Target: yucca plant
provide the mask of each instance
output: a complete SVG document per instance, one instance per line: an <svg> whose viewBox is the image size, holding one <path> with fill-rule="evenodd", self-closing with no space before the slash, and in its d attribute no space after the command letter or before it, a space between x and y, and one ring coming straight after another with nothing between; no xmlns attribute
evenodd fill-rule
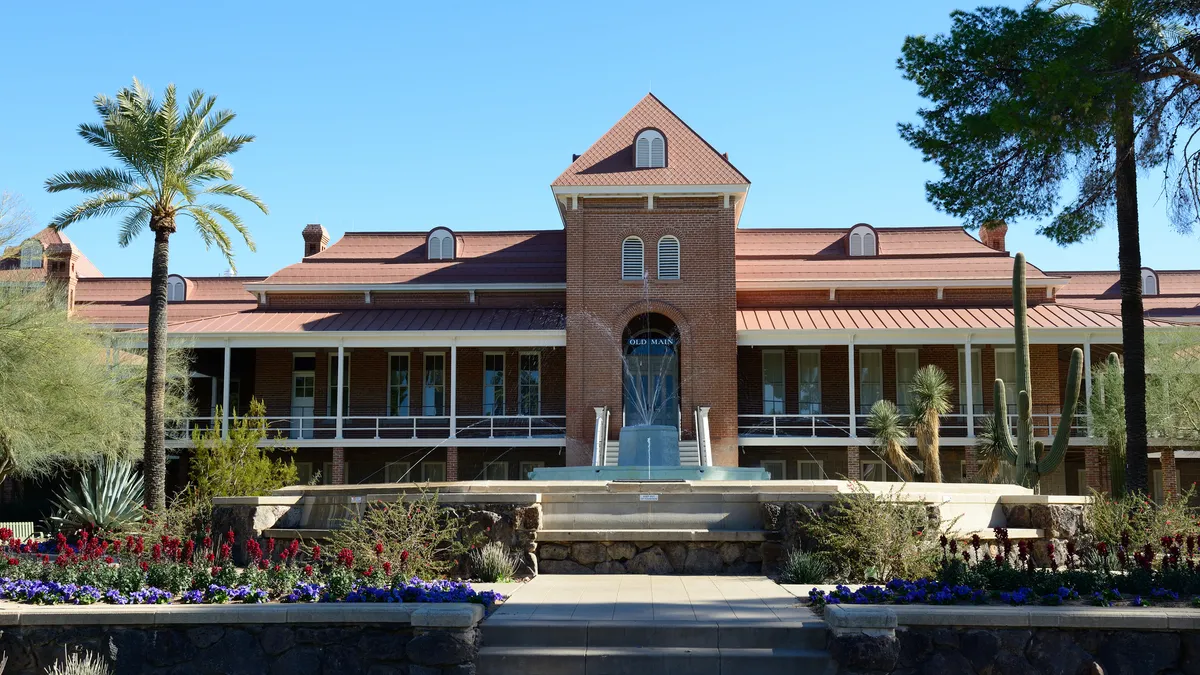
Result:
<svg viewBox="0 0 1200 675"><path fill-rule="evenodd" d="M60 493L53 504L58 512L50 517L51 522L61 531L73 531L81 529L96 530L108 533L120 533L128 530L141 519L144 491L143 479L130 462L113 461L102 458L92 468L82 474L77 487L69 487Z"/></svg>
<svg viewBox="0 0 1200 675"><path fill-rule="evenodd" d="M86 651L81 654L66 654L63 661L57 661L45 670L46 675L111 675L111 670L106 662L101 656Z"/></svg>
<svg viewBox="0 0 1200 675"><path fill-rule="evenodd" d="M925 463L926 475L932 482L942 483L940 463L940 417L951 410L951 399L952 389L944 372L935 365L927 365L917 370L909 385L909 402L912 413L911 421L913 434L917 443L919 453Z"/></svg>
<svg viewBox="0 0 1200 675"><path fill-rule="evenodd" d="M989 415L980 418L980 427L977 431L975 448L978 464L976 475L977 479L984 482L1011 482L1005 473L1005 469L1011 465L1006 461L1004 452L1000 444L994 416Z"/></svg>
<svg viewBox="0 0 1200 675"><path fill-rule="evenodd" d="M915 471L919 471L919 466L905 453L904 442L909 434L907 426L895 404L887 400L879 400L872 407L867 419L867 426L873 434L877 451L882 459L891 466L907 481L911 481Z"/></svg>
<svg viewBox="0 0 1200 675"><path fill-rule="evenodd" d="M489 582L499 582L508 581L512 579L520 562L519 557L500 541L489 543L471 552L470 557L471 564L474 574L480 581Z"/></svg>
<svg viewBox="0 0 1200 675"><path fill-rule="evenodd" d="M806 552L799 549L793 549L788 552L780 567L780 582L787 584L818 584L826 582L833 574L832 566L821 554Z"/></svg>

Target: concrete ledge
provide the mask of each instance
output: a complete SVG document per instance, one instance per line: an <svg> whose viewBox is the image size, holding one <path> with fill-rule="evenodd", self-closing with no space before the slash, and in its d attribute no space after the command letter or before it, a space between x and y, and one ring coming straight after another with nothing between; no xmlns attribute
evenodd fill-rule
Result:
<svg viewBox="0 0 1200 675"><path fill-rule="evenodd" d="M124 606L97 604L84 606L64 605L37 606L2 603L0 607L0 627L38 626L127 625L160 626L230 624L409 624L415 627L444 628L470 628L483 619L484 607L473 603L347 603L228 605L176 605Z"/></svg>
<svg viewBox="0 0 1200 675"><path fill-rule="evenodd" d="M1092 498L1088 496L1048 495L1018 494L1006 494L1000 496L1000 504L1019 504L1034 505L1038 504L1049 505L1087 505L1092 502Z"/></svg>
<svg viewBox="0 0 1200 675"><path fill-rule="evenodd" d="M835 605L825 607L824 618L831 632L836 636L851 634L858 634L876 637L893 637L898 624L897 614L888 606L864 606L854 607L854 612L847 612L843 606Z"/></svg>
<svg viewBox="0 0 1200 675"><path fill-rule="evenodd" d="M921 626L1016 628L1044 628L1155 631L1200 630L1200 611L1184 608L1113 608L1082 606L1048 607L1032 607L962 606L944 607L924 605L832 605L825 608L824 617L831 629L839 628L844 630L873 629L886 620L880 616L881 610L892 615L896 627Z"/></svg>
<svg viewBox="0 0 1200 675"><path fill-rule="evenodd" d="M615 530L538 530L535 534L535 540L541 542L592 541L610 542L633 541L678 542L761 542L767 539L768 532L761 530L710 530L688 529L637 529Z"/></svg>
<svg viewBox="0 0 1200 675"><path fill-rule="evenodd" d="M215 506L292 506L301 503L304 499L304 495L274 495L254 497L218 497L212 499Z"/></svg>

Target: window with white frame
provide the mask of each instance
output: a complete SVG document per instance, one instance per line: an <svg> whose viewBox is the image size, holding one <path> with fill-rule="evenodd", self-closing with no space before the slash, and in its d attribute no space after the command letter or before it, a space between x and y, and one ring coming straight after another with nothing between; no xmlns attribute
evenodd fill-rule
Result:
<svg viewBox="0 0 1200 675"><path fill-rule="evenodd" d="M533 352L520 354L518 378L518 385L519 409L518 414L526 416L535 416L540 415L540 354Z"/></svg>
<svg viewBox="0 0 1200 675"><path fill-rule="evenodd" d="M504 353L484 353L483 414L487 416L503 415L505 410L505 379L504 375L505 357Z"/></svg>
<svg viewBox="0 0 1200 675"><path fill-rule="evenodd" d="M875 403L883 398L883 382L882 351L877 349L862 349L858 354L860 414L866 414Z"/></svg>
<svg viewBox="0 0 1200 675"><path fill-rule="evenodd" d="M429 260L450 260L455 258L455 239L450 230L443 228L439 228L434 230L429 234L427 242L427 256Z"/></svg>
<svg viewBox="0 0 1200 675"><path fill-rule="evenodd" d="M329 354L328 387L327 404L326 409L328 415L332 416L336 415L337 403L338 367L336 351ZM350 352L344 352L341 371L343 375L342 380L342 415L346 417L349 413L350 369Z"/></svg>
<svg viewBox="0 0 1200 675"><path fill-rule="evenodd" d="M413 478L411 470L411 463L407 461L386 462L384 473L386 482L390 483L407 482L413 482Z"/></svg>
<svg viewBox="0 0 1200 675"><path fill-rule="evenodd" d="M644 246L642 240L636 236L626 237L622 244L622 253L621 272L623 280L642 280L644 276Z"/></svg>
<svg viewBox="0 0 1200 675"><path fill-rule="evenodd" d="M1017 374L1017 366L1014 348L995 348L995 377L1004 381L1007 410L1007 414L1014 414L1017 410L1018 401Z"/></svg>
<svg viewBox="0 0 1200 675"><path fill-rule="evenodd" d="M186 282L181 276L175 275L169 275L167 282L167 298L168 302L182 302L186 300Z"/></svg>
<svg viewBox="0 0 1200 675"><path fill-rule="evenodd" d="M882 460L868 460L861 463L862 469L861 480L866 481L888 481L895 482L903 480L902 476L890 466ZM917 465L917 469L913 471L915 479L923 474L924 464L922 460L914 460Z"/></svg>
<svg viewBox="0 0 1200 675"><path fill-rule="evenodd" d="M821 413L821 385L820 350L799 350L798 357L799 415L816 415Z"/></svg>
<svg viewBox="0 0 1200 675"><path fill-rule="evenodd" d="M680 266L680 243L677 237L668 234L659 239L657 251L658 279L675 280L680 278L681 271Z"/></svg>
<svg viewBox="0 0 1200 675"><path fill-rule="evenodd" d="M20 269L37 269L43 267L44 253L44 248L41 242L36 239L30 239L23 242L20 252Z"/></svg>
<svg viewBox="0 0 1200 675"><path fill-rule="evenodd" d="M390 353L389 357L388 380L388 416L408 417L410 413L409 399L410 395L410 383L409 379L410 365L410 356L406 353Z"/></svg>
<svg viewBox="0 0 1200 675"><path fill-rule="evenodd" d="M1158 278L1156 272L1149 268L1141 268L1142 290L1143 296L1153 296L1159 294L1159 287Z"/></svg>
<svg viewBox="0 0 1200 675"><path fill-rule="evenodd" d="M292 419L290 438L304 438L309 439L313 437L315 406L315 376L316 358L314 353L293 353L292 390L291 415Z"/></svg>
<svg viewBox="0 0 1200 675"><path fill-rule="evenodd" d="M665 139L658 130L648 129L641 132L637 137L635 143L635 168L660 168L665 166Z"/></svg>
<svg viewBox="0 0 1200 675"><path fill-rule="evenodd" d="M767 471L771 480L786 480L786 460L761 460L760 467Z"/></svg>
<svg viewBox="0 0 1200 675"><path fill-rule="evenodd" d="M919 357L917 349L896 349L896 402L899 409L905 412L909 411L910 401L910 389L912 381L918 368Z"/></svg>
<svg viewBox="0 0 1200 675"><path fill-rule="evenodd" d="M508 462L504 461L486 462L484 469L484 479L489 481L494 480L508 480Z"/></svg>
<svg viewBox="0 0 1200 675"><path fill-rule="evenodd" d="M826 477L823 468L823 460L797 460L798 478L801 480L821 480Z"/></svg>
<svg viewBox="0 0 1200 675"><path fill-rule="evenodd" d="M424 361L425 368L423 390L423 416L445 416L445 355L441 353L426 353Z"/></svg>
<svg viewBox="0 0 1200 675"><path fill-rule="evenodd" d="M421 464L421 478L422 482L442 482L446 481L446 462L425 462Z"/></svg>
<svg viewBox="0 0 1200 675"><path fill-rule="evenodd" d="M763 414L768 415L782 415L785 411L785 359L783 350L764 350L762 358Z"/></svg>
<svg viewBox="0 0 1200 675"><path fill-rule="evenodd" d="M874 256L877 252L877 244L876 235L874 229L866 225L858 225L851 229L849 236L849 255L854 256Z"/></svg>
<svg viewBox="0 0 1200 675"><path fill-rule="evenodd" d="M982 377L981 352L980 348L971 348L971 397L975 410L970 412L982 412L984 386ZM962 411L966 412L967 399L966 370L964 362L965 348L958 348L958 355L959 400Z"/></svg>
<svg viewBox="0 0 1200 675"><path fill-rule="evenodd" d="M528 461L521 461L519 464L519 480L529 480L529 474L535 469L545 467L545 461L538 461L530 460Z"/></svg>

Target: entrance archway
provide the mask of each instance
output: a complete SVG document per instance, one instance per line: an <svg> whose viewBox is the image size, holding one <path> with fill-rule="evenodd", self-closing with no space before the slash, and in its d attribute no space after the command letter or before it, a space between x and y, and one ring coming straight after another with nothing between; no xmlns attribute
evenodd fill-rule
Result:
<svg viewBox="0 0 1200 675"><path fill-rule="evenodd" d="M623 401L624 425L630 426L650 424L678 427L680 423L679 392L680 355L679 332L674 322L662 314L646 313L633 318L623 331Z"/></svg>

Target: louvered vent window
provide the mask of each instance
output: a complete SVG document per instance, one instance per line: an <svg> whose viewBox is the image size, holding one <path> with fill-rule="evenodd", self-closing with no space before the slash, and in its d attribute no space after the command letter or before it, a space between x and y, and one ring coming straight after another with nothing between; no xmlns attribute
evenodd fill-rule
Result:
<svg viewBox="0 0 1200 675"><path fill-rule="evenodd" d="M639 134L635 143L635 168L658 168L665 167L665 139L661 133L652 129L648 129Z"/></svg>
<svg viewBox="0 0 1200 675"><path fill-rule="evenodd" d="M659 279L680 279L680 242L676 237L668 235L661 238L658 243L657 263Z"/></svg>
<svg viewBox="0 0 1200 675"><path fill-rule="evenodd" d="M849 235L849 256L873 256L877 254L875 233L869 226L863 225L853 227Z"/></svg>
<svg viewBox="0 0 1200 675"><path fill-rule="evenodd" d="M644 248L642 240L637 237L629 237L624 240L622 247L622 280L642 280L644 275Z"/></svg>
<svg viewBox="0 0 1200 675"><path fill-rule="evenodd" d="M449 230L443 229L439 229L432 232L429 236L427 242L427 258L431 260L455 259L455 242L452 234Z"/></svg>
<svg viewBox="0 0 1200 675"><path fill-rule="evenodd" d="M1159 293L1157 274L1151 268L1142 268L1141 272L1142 278L1142 290L1144 296L1153 296Z"/></svg>

